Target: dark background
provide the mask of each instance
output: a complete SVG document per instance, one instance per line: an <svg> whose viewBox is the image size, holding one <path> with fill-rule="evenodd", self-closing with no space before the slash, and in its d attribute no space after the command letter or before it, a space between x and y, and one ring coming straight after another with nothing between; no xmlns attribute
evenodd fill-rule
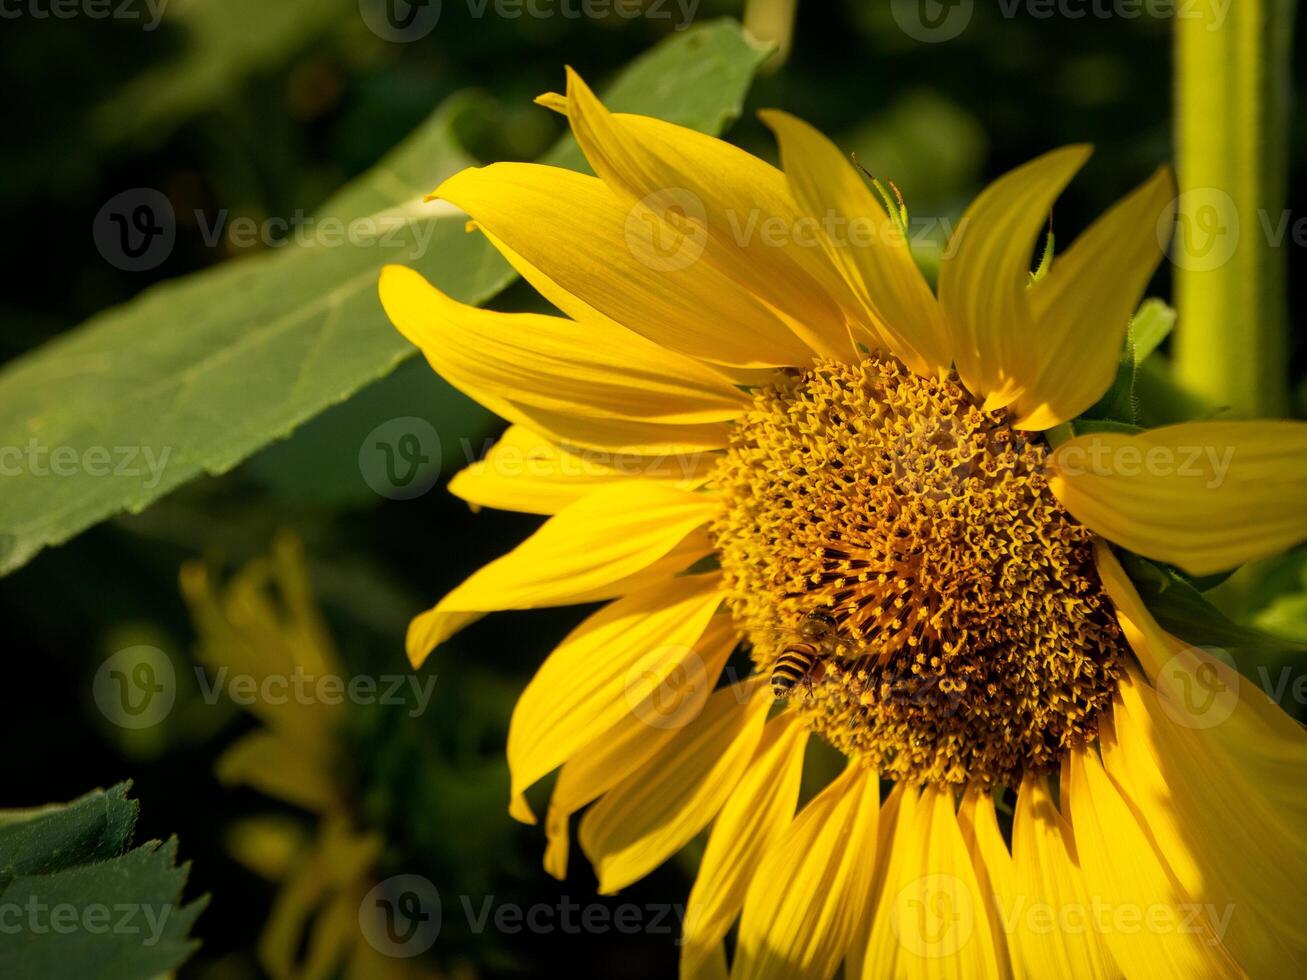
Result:
<svg viewBox="0 0 1307 980"><path fill-rule="evenodd" d="M446 0L438 29L415 44L386 44L367 29L353 0L293 4L292 25L265 26L277 3L231 2L200 31L169 15L155 32L120 20L14 18L0 21L4 150L0 170L1 360L15 357L160 280L242 258L233 247L207 247L197 228L182 224L170 258L150 273L124 273L100 258L91 236L92 219L106 200L126 188L159 187L180 214L196 209L262 218L311 210L342 182L364 171L452 93L475 87L489 94L486 111L464 136L480 159L531 159L557 136L561 123L530 98L562 84L562 66L570 63L597 85L671 29L665 21L472 17L466 3ZM0 693L6 735L0 806L34 806L131 777L142 804L142 836L180 836L182 856L195 861L188 894L213 893L197 930L206 945L182 976L214 978L258 976L252 953L274 890L227 856L222 835L233 819L286 809L249 790L224 790L211 773L215 756L254 722L230 709L172 718L149 738L128 739L98 714L89 681L104 656L134 642L154 643L186 665L195 636L176 587L179 563L197 555L228 567L265 552L276 529L291 528L305 540L318 592L349 668L380 673L404 670L401 636L408 617L537 525L533 517L469 511L440 487L413 502L390 502L369 491L356 472L357 441L340 444L327 417L222 478L193 483L138 517L112 521L44 554L0 585L8 668ZM730 139L774 160L773 146L752 110L776 105L806 118L902 188L915 212L956 216L985 180L1058 144L1088 141L1098 150L1057 208L1061 243L1171 155L1170 23L1164 19L1004 17L980 3L966 32L948 43L924 44L903 35L882 3L802 2L789 62L757 82ZM446 895L447 924L435 962L470 965L483 975L529 974L554 962L580 977L667 976L677 955L670 936L469 935L448 923L454 895L520 902L595 901L591 871L574 849L571 879L560 885L539 870L544 835L508 819L504 738L513 700L538 662L578 615L566 611L497 615L466 631L426 667L440 676L432 709L415 721L381 708L358 711L348 727L348 780L363 818L387 833L386 870L424 872ZM425 399L450 396L419 363L366 391L363 410L378 419L420 413ZM693 859L668 865L612 902L684 902ZM481 440L498 429L471 408L451 414L441 438ZM1303 250L1289 245L1292 315L1303 309ZM1291 188L1303 188L1307 132L1294 121ZM697 19L741 14L740 3L704 1ZM495 302L505 309L533 302L520 283ZM1292 378L1303 378L1303 338L1295 334ZM1153 293L1167 295L1167 274L1161 272ZM1295 190L1290 213L1307 214Z"/></svg>

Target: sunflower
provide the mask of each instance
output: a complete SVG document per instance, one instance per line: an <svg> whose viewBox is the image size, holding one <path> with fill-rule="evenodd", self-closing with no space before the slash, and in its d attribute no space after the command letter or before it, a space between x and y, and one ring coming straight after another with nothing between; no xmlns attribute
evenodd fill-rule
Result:
<svg viewBox="0 0 1307 980"><path fill-rule="evenodd" d="M467 977L466 971L442 974L418 961L395 958L385 943L380 926L363 926L384 845L379 833L359 827L347 789L339 778L344 750L341 728L345 707L337 701L287 695L253 700L248 708L263 725L243 736L217 759L216 775L224 786L247 786L318 818L311 838L297 821L269 815L244 819L230 828L226 841L233 856L256 874L281 884L258 945L259 965L272 980L442 980L443 976ZM250 562L226 583L217 581L206 564L195 560L182 566L181 586L199 636L198 657L220 682L228 673L251 679L261 691L267 681L288 682L299 676L310 680L345 677L332 640L313 596L301 541L285 533L277 538L271 555Z"/></svg>
<svg viewBox="0 0 1307 980"><path fill-rule="evenodd" d="M1307 966L1304 732L1212 650L1193 648L1161 629L1118 561L1125 551L1202 576L1274 553L1307 537L1307 424L1214 420L1066 437L1066 427L1110 389L1133 312L1163 252L1158 233L1176 192L1163 168L1032 273L1032 259L1053 202L1090 153L1079 145L1053 151L998 178L967 210L939 261L937 292L913 262L902 202L868 184L827 138L784 112L762 113L780 143L781 170L726 143L653 118L610 113L573 72L565 93L539 100L565 115L596 177L533 164L501 163L456 173L432 194L458 207L561 316L491 312L462 305L401 266L384 269L379 294L391 320L443 377L511 423L503 439L449 484L468 503L549 516L519 547L476 572L410 625L412 661L488 612L610 600L562 640L520 697L508 734L512 815L534 822L524 791L560 766L545 820L547 870L565 874L572 814L603 893L618 892L708 830L683 929L682 976L725 977L727 936L738 921L729 973L739 978L859 976L1280 976ZM814 614L830 626L800 683L778 701L769 677ZM811 798L800 798L805 757L816 737L844 755L845 767ZM727 663L739 646L753 668Z"/></svg>

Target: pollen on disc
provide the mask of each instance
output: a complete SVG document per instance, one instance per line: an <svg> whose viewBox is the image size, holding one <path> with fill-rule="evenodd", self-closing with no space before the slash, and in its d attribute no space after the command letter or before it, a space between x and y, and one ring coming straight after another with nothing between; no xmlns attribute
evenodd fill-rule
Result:
<svg viewBox="0 0 1307 980"><path fill-rule="evenodd" d="M1064 750L1090 739L1117 686L1123 640L1093 564L1091 533L1070 516L1051 493L1044 475L1046 448L1040 437L1012 429L1004 412L985 412L956 381L918 377L891 358L872 357L855 364L827 362L759 392L713 477L726 503L712 527L733 613L751 639L757 667L769 672L804 615L818 608L837 620L839 640L815 683L794 702L807 725L847 755L863 759L890 778L942 783L1018 784L1024 772L1051 768Z"/></svg>

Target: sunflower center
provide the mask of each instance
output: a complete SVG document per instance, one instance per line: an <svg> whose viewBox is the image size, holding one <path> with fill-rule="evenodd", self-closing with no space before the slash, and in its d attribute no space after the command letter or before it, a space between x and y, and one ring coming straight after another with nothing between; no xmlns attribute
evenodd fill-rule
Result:
<svg viewBox="0 0 1307 980"><path fill-rule="evenodd" d="M936 783L1018 784L1024 772L1051 768L1064 750L1091 738L1116 686L1122 638L1094 568L1090 532L1071 518L1049 490L1043 473L1046 450L1042 439L1010 428L1003 413L986 412L955 382L919 378L892 359L870 358L854 365L826 361L757 395L714 478L727 503L712 528L734 615L750 638L756 666L794 682L787 695L810 728L849 756L862 758L891 778Z"/></svg>

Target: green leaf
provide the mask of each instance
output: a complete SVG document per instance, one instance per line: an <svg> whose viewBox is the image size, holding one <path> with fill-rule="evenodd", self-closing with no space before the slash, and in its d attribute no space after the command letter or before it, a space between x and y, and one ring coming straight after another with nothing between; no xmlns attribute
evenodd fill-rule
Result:
<svg viewBox="0 0 1307 980"><path fill-rule="evenodd" d="M1238 623L1230 619L1205 598L1196 586L1185 580L1178 571L1126 552L1121 552L1122 565L1138 589L1141 597L1160 625L1170 633L1195 646L1214 645L1230 651L1242 667L1264 663L1273 656L1307 652L1307 645Z"/></svg>
<svg viewBox="0 0 1307 980"><path fill-rule="evenodd" d="M1217 602L1229 603L1225 607L1261 630L1307 644L1307 546L1301 546L1287 552L1243 566L1237 579L1215 597Z"/></svg>
<svg viewBox="0 0 1307 980"><path fill-rule="evenodd" d="M1131 435L1143 431L1142 427L1131 423L1116 421L1109 419L1091 419L1081 417L1070 424L1074 435L1109 432Z"/></svg>
<svg viewBox="0 0 1307 980"><path fill-rule="evenodd" d="M405 362L389 376L361 390L346 402L332 407L301 427L292 437L266 447L244 465L243 474L287 499L330 506L348 506L382 500L368 480L379 476L375 466L359 464L369 436L393 420L408 419L429 423L439 442L430 462L413 475L413 482L430 488L441 474L450 475L484 454L484 444L503 424L497 417L443 380L421 358Z"/></svg>
<svg viewBox="0 0 1307 980"><path fill-rule="evenodd" d="M0 907L8 910L0 937L0 976L80 980L86 976L106 980L147 980L177 968L199 945L187 937L207 899L184 904L181 897L189 866L176 864L177 841L151 842L129 851L138 805L127 798L127 782L106 791L96 790L71 803L30 810L0 812Z"/></svg>
<svg viewBox="0 0 1307 980"><path fill-rule="evenodd" d="M1140 373L1144 363L1173 329L1176 319L1175 311L1160 299L1150 298L1143 301L1129 323L1115 379L1109 389L1098 402L1083 413L1079 420L1099 420L1124 423L1137 428L1142 416L1150 414L1147 405L1141 404ZM1098 430L1081 430L1077 423L1077 431L1102 431Z"/></svg>
<svg viewBox="0 0 1307 980"><path fill-rule="evenodd" d="M1128 329L1130 342L1134 350L1134 360L1136 364L1141 364L1155 351L1171 332L1175 325L1177 316L1175 310L1162 300L1155 298L1150 298L1143 301L1131 321Z"/></svg>
<svg viewBox="0 0 1307 980"><path fill-rule="evenodd" d="M68 804L57 804L30 810L0 810L0 884L17 875L48 873L91 861L101 860L121 854L130 841L137 814L138 804L126 798L130 783L121 783L108 791L96 790Z"/></svg>
<svg viewBox="0 0 1307 980"><path fill-rule="evenodd" d="M120 511L138 512L160 496L202 473L223 473L257 450L391 371L414 351L389 325L375 296L378 271L389 262L412 265L453 296L470 303L485 302L515 277L482 236L466 234L464 217L441 203L421 204L421 197L444 177L469 164L451 133L459 115L476 104L467 96L451 99L378 166L335 196L314 217L319 240L272 250L159 286L0 369L0 446L5 448L5 492L0 497L0 574L17 569L37 553ZM766 53L745 39L736 25L725 20L677 35L633 63L607 92L612 108L649 114L713 132L736 115L754 71ZM328 219L360 232L376 230L372 243L326 245L321 239ZM580 155L569 138L546 157L552 163L577 164ZM62 455L58 470L52 469L52 450Z"/></svg>
<svg viewBox="0 0 1307 980"><path fill-rule="evenodd" d="M1112 385L1099 401L1082 414L1081 419L1104 420L1126 423L1133 426L1138 422L1140 413L1136 388L1138 368L1157 347L1174 326L1175 312L1160 299L1151 298L1144 301L1131 319L1121 353L1117 373Z"/></svg>

